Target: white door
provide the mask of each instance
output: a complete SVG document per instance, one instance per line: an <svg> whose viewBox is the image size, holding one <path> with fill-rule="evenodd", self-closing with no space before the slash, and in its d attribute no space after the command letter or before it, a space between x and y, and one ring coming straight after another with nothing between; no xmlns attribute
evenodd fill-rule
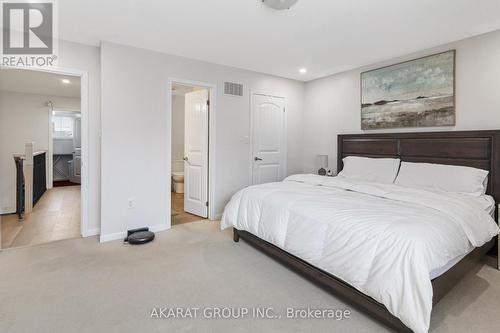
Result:
<svg viewBox="0 0 500 333"><path fill-rule="evenodd" d="M184 211L206 218L208 217L208 127L209 113L208 90L204 89L185 94L185 141L184 172L185 176Z"/></svg>
<svg viewBox="0 0 500 333"><path fill-rule="evenodd" d="M258 184L281 181L285 174L285 117L284 98L256 94L252 94L252 161L253 165L252 172L252 184Z"/></svg>

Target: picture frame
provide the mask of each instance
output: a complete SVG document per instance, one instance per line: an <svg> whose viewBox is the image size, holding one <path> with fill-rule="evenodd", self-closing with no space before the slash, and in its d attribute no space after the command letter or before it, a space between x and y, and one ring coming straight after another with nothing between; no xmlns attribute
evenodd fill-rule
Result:
<svg viewBox="0 0 500 333"><path fill-rule="evenodd" d="M417 127L454 126L456 122L455 107L455 86L456 50L450 50L366 71L360 74L361 114L361 130Z"/></svg>

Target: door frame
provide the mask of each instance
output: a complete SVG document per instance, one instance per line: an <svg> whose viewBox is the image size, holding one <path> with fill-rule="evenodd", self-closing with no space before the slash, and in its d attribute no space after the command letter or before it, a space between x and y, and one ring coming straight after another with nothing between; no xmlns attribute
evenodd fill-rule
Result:
<svg viewBox="0 0 500 333"><path fill-rule="evenodd" d="M170 132L167 136L167 146L170 147L170 152L167 157L167 164L168 178L170 181L172 158L172 87L174 83L205 88L209 90L209 99L210 103L209 108L208 141L209 139L208 150L208 176L207 180L208 194L208 220L216 220L215 203L214 205L215 193L216 161L214 157L216 152L216 107L217 85L213 83L199 81L179 78L169 77L167 87L168 91L167 98L167 128ZM171 227L171 185L169 181L167 185L168 200L167 201L168 220L169 228Z"/></svg>
<svg viewBox="0 0 500 333"><path fill-rule="evenodd" d="M81 89L80 96L80 107L82 126L81 130L82 158L81 201L80 231L81 237L87 237L95 235L95 233L88 229L89 207L89 186L90 182L89 175L89 85L88 72L83 70L57 67L46 68L36 67L26 67L4 66L0 66L0 68L6 68L35 71L62 75L67 76L79 77ZM48 162L46 164L48 168L52 166L52 160L51 156L47 156ZM51 140L49 140L48 145L49 149L53 149ZM52 136L49 122L49 138L53 137ZM51 170L46 174L49 174L53 171ZM49 105L48 109L52 109ZM49 121L52 119L49 116ZM52 182L49 186L52 187Z"/></svg>
<svg viewBox="0 0 500 333"><path fill-rule="evenodd" d="M254 154L253 135L253 123L254 119L253 108L254 105L253 98L254 95L258 95L277 98L282 98L283 100L284 111L285 115L283 123L283 141L284 145L283 150L283 180L287 174L287 136L287 108L286 104L287 100L286 97L271 93L263 93L255 91L250 91L250 107L249 124L250 122L249 131L249 140L250 150L249 148L250 155L249 160L250 164L249 169L249 185L253 185Z"/></svg>
<svg viewBox="0 0 500 333"><path fill-rule="evenodd" d="M60 108L56 107L50 102L48 109L49 132L48 135L48 157L53 156L53 140L52 125L53 111L62 111L75 112L79 112L82 117L80 108L78 110L65 107ZM48 158L46 174L47 174L47 189L53 189L53 158ZM82 124L83 126L83 119Z"/></svg>

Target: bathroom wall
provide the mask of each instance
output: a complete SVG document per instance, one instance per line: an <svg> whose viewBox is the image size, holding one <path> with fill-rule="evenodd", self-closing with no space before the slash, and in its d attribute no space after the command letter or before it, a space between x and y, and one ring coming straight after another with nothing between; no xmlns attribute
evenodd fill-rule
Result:
<svg viewBox="0 0 500 333"><path fill-rule="evenodd" d="M184 96L178 95L172 95L172 171L183 171L184 143L184 124L185 100Z"/></svg>

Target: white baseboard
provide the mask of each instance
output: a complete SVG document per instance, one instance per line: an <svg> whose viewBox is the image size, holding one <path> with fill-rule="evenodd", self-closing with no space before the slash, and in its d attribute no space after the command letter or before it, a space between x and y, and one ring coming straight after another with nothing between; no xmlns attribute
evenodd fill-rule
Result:
<svg viewBox="0 0 500 333"><path fill-rule="evenodd" d="M112 241L120 239L122 240L127 236L127 232L125 231L121 232L120 232L108 234L101 234L100 237L100 241L101 243L105 242Z"/></svg>
<svg viewBox="0 0 500 333"><path fill-rule="evenodd" d="M160 224L155 226L149 227L150 231L155 232L159 232L164 231L170 229L170 228L171 227L166 224Z"/></svg>
<svg viewBox="0 0 500 333"><path fill-rule="evenodd" d="M124 232L120 232L114 233L101 235L100 237L100 241L101 243L111 241L117 240L121 239L122 241L127 235L127 231L122 231ZM171 227L166 224L161 224L159 225L151 226L150 225L149 230L153 232L159 232L164 231L170 229L170 228Z"/></svg>
<svg viewBox="0 0 500 333"><path fill-rule="evenodd" d="M2 215L15 214L16 212L16 211L15 207L3 207L5 208L0 208L0 215Z"/></svg>
<svg viewBox="0 0 500 333"><path fill-rule="evenodd" d="M223 213L218 213L214 216L213 220L221 220Z"/></svg>
<svg viewBox="0 0 500 333"><path fill-rule="evenodd" d="M100 228L93 228L95 229L90 229L83 233L82 237L88 237L98 235L100 234Z"/></svg>

